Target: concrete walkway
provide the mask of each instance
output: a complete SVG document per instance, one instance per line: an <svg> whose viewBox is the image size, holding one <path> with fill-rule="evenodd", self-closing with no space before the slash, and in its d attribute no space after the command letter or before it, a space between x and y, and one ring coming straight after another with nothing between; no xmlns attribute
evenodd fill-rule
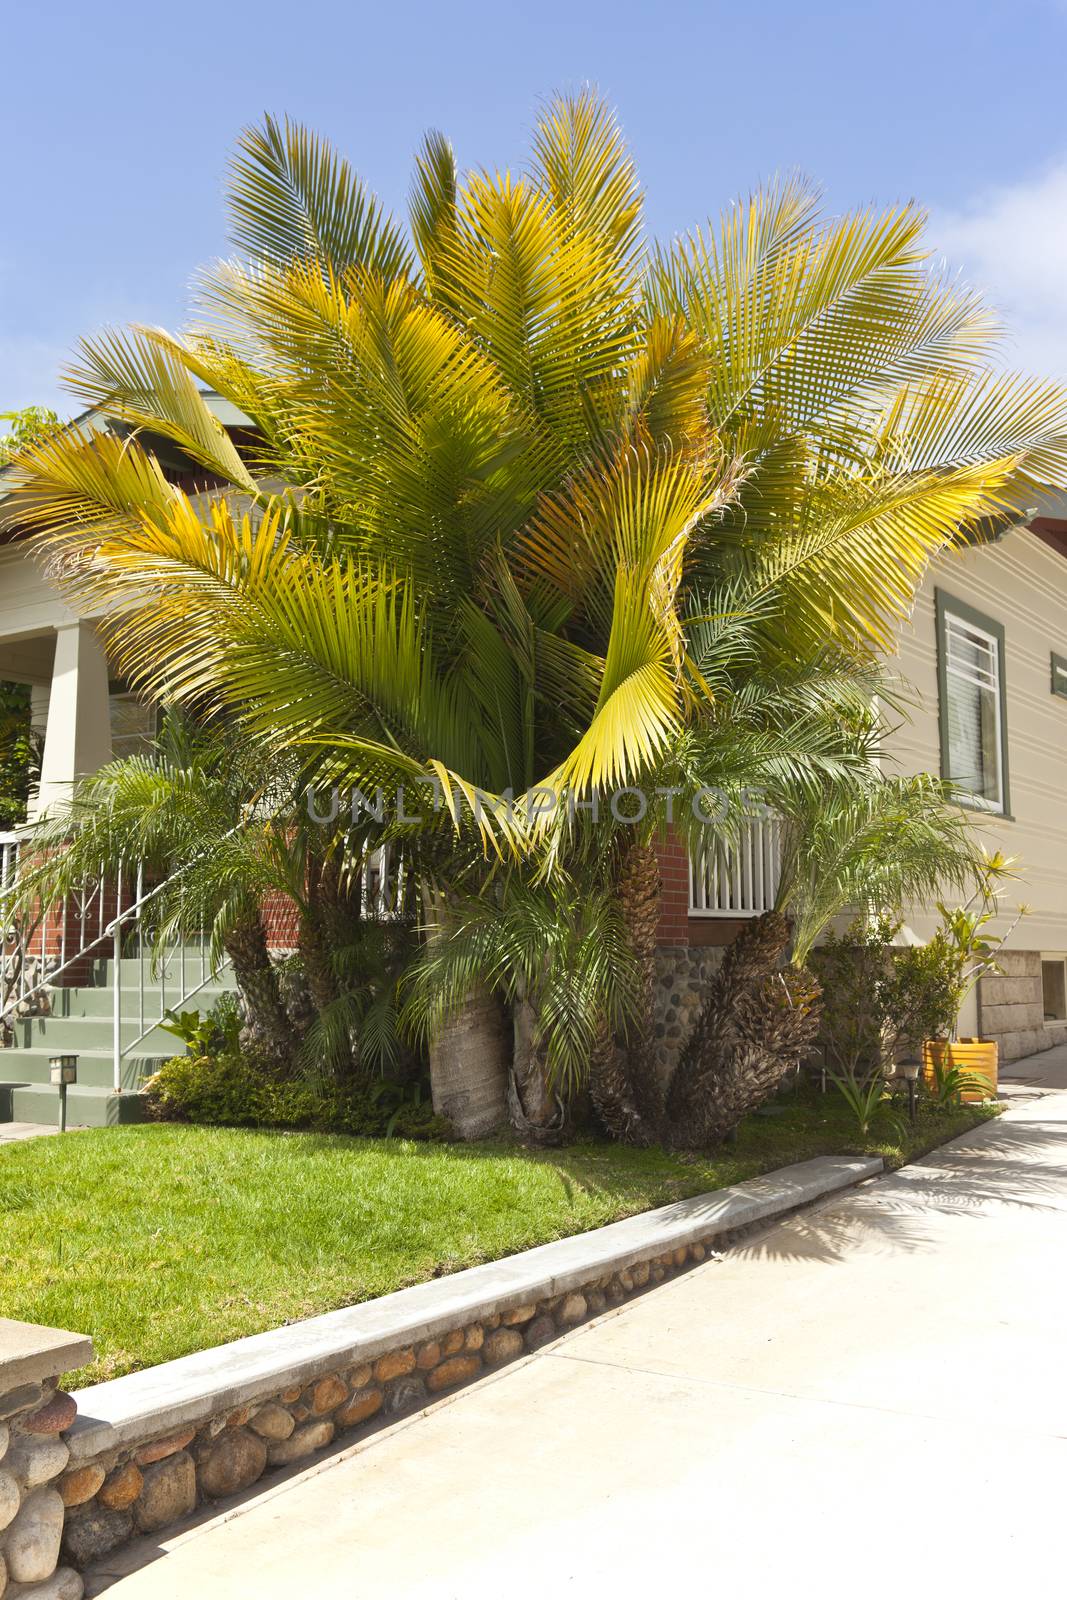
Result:
<svg viewBox="0 0 1067 1600"><path fill-rule="evenodd" d="M108 1590L111 1600L196 1596L198 1600L291 1600L529 1600L544 1596L756 1596L1037 1596L1062 1590L1067 1441L1067 1048L1010 1068L1008 1113L918 1164L786 1222L454 1398L162 1547L166 1553Z"/></svg>
<svg viewBox="0 0 1067 1600"><path fill-rule="evenodd" d="M18 1142L37 1137L56 1134L60 1131L58 1127L22 1122L0 1122L0 1145Z"/></svg>

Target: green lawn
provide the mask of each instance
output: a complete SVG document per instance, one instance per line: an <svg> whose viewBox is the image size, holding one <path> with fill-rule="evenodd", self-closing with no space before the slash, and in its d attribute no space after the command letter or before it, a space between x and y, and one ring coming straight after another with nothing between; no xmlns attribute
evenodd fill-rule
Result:
<svg viewBox="0 0 1067 1600"><path fill-rule="evenodd" d="M861 1149L844 1108L829 1097L782 1102L744 1124L735 1146L711 1158L689 1158L591 1143L536 1155L502 1143L456 1146L167 1125L90 1130L0 1148L0 1309L5 1315L92 1334L98 1357L74 1382L88 1383L374 1296L822 1153ZM865 1146L896 1165L992 1114L981 1108L919 1121L904 1150L892 1137Z"/></svg>

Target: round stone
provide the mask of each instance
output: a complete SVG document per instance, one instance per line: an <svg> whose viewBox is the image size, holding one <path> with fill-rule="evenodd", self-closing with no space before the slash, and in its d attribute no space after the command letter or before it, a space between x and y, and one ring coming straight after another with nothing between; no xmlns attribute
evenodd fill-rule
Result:
<svg viewBox="0 0 1067 1600"><path fill-rule="evenodd" d="M26 1600L81 1600L84 1593L83 1581L79 1573L67 1566L57 1569L46 1582L33 1588Z"/></svg>
<svg viewBox="0 0 1067 1600"><path fill-rule="evenodd" d="M416 1355L416 1365L421 1370L427 1370L435 1366L441 1358L441 1348L439 1342L434 1339L421 1345L418 1349Z"/></svg>
<svg viewBox="0 0 1067 1600"><path fill-rule="evenodd" d="M268 1446L264 1440L253 1433L242 1428L227 1428L201 1461L199 1472L199 1484L205 1494L216 1499L235 1494L250 1486L261 1476L266 1467Z"/></svg>
<svg viewBox="0 0 1067 1600"><path fill-rule="evenodd" d="M465 1336L463 1329L455 1329L448 1333L441 1342L442 1354L448 1356L456 1353L462 1350Z"/></svg>
<svg viewBox="0 0 1067 1600"><path fill-rule="evenodd" d="M464 1341L464 1349L469 1352L480 1350L484 1342L485 1332L481 1324L476 1323L471 1325L465 1330Z"/></svg>
<svg viewBox="0 0 1067 1600"><path fill-rule="evenodd" d="M348 1392L347 1386L339 1376L332 1374L319 1380L308 1388L305 1394L305 1402L308 1406L310 1414L314 1416L323 1416L334 1410L347 1398Z"/></svg>
<svg viewBox="0 0 1067 1600"><path fill-rule="evenodd" d="M249 1425L256 1434L270 1442L282 1442L291 1435L296 1425L293 1417L286 1408L275 1402L267 1402L252 1418Z"/></svg>
<svg viewBox="0 0 1067 1600"><path fill-rule="evenodd" d="M139 1532L152 1532L173 1524L192 1512L196 1503L196 1473L192 1457L183 1450L150 1466L145 1473L141 1492L134 1506L134 1515Z"/></svg>
<svg viewBox="0 0 1067 1600"><path fill-rule="evenodd" d="M483 1352L485 1362L490 1366L496 1366L515 1358L524 1351L523 1335L516 1329L503 1327L489 1334L486 1340Z"/></svg>
<svg viewBox="0 0 1067 1600"><path fill-rule="evenodd" d="M195 1437L196 1429L190 1428L175 1433L154 1441L140 1448L136 1453L135 1460L141 1467L153 1464L184 1449Z"/></svg>
<svg viewBox="0 0 1067 1600"><path fill-rule="evenodd" d="M268 1459L271 1465L285 1465L302 1459L331 1442L335 1431L334 1421L324 1420L309 1422L295 1430L287 1440L272 1444L269 1448Z"/></svg>
<svg viewBox="0 0 1067 1600"><path fill-rule="evenodd" d="M98 1493L98 1499L106 1508L117 1511L123 1510L136 1500L141 1490L143 1482L142 1472L134 1462L128 1462L113 1471L105 1480Z"/></svg>
<svg viewBox="0 0 1067 1600"><path fill-rule="evenodd" d="M21 1495L18 1483L10 1472L0 1468L0 1530L6 1528L17 1514L21 1503Z"/></svg>
<svg viewBox="0 0 1067 1600"><path fill-rule="evenodd" d="M427 1388L432 1392L438 1392L475 1377L481 1369L481 1360L477 1354L465 1354L446 1358L427 1377Z"/></svg>
<svg viewBox="0 0 1067 1600"><path fill-rule="evenodd" d="M103 1483L106 1475L103 1467L94 1464L66 1472L58 1481L56 1487L64 1503L68 1508L80 1505L93 1498Z"/></svg>
<svg viewBox="0 0 1067 1600"><path fill-rule="evenodd" d="M25 1501L6 1534L4 1551L10 1577L15 1583L39 1583L52 1576L58 1561L66 1509L59 1494L51 1488L42 1488L33 1492Z"/></svg>
<svg viewBox="0 0 1067 1600"><path fill-rule="evenodd" d="M386 1353L376 1362L374 1375L378 1381L383 1383L404 1376L415 1370L416 1358L413 1350L409 1348Z"/></svg>
<svg viewBox="0 0 1067 1600"><path fill-rule="evenodd" d="M381 1389L374 1387L367 1387L355 1391L336 1414L336 1420L339 1426L346 1428L358 1425L376 1414L383 1404L383 1395Z"/></svg>
<svg viewBox="0 0 1067 1600"><path fill-rule="evenodd" d="M583 1295L578 1292L566 1295L557 1313L557 1321L564 1326L571 1326L583 1321L587 1314L587 1304Z"/></svg>
<svg viewBox="0 0 1067 1600"><path fill-rule="evenodd" d="M66 1469L69 1458L69 1449L65 1442L54 1436L40 1436L16 1435L11 1440L4 1462L4 1467L19 1484L24 1492L30 1491L58 1477Z"/></svg>
<svg viewBox="0 0 1067 1600"><path fill-rule="evenodd" d="M77 1404L71 1395L57 1390L45 1404L21 1419L21 1428L25 1433L55 1435L70 1427L77 1415Z"/></svg>
<svg viewBox="0 0 1067 1600"><path fill-rule="evenodd" d="M102 1507L97 1502L67 1518L63 1544L64 1555L78 1568L84 1568L127 1541L133 1533L133 1518L129 1511L117 1511Z"/></svg>
<svg viewBox="0 0 1067 1600"><path fill-rule="evenodd" d="M556 1337L557 1331L554 1321L550 1315L545 1314L537 1317L527 1325L525 1332L525 1343L528 1350L536 1350Z"/></svg>
<svg viewBox="0 0 1067 1600"><path fill-rule="evenodd" d="M533 1302L516 1307L502 1314L501 1324L508 1327L525 1324L533 1320L537 1312L537 1306Z"/></svg>

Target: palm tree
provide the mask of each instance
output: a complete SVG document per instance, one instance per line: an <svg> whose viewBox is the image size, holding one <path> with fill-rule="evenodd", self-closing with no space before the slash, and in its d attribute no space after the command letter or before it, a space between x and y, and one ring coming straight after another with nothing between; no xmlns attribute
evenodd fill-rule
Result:
<svg viewBox="0 0 1067 1600"><path fill-rule="evenodd" d="M171 937L196 938L203 929L209 932L214 960L229 956L245 1005L245 1043L275 1067L289 1062L293 1045L292 1029L269 954L259 906L266 891L296 876L286 871L291 853L283 831L261 810L258 818L249 802L254 783L250 763L221 733L201 731L171 715L151 751L113 761L77 784L69 806L36 822L15 889L17 905L51 904L97 873L137 862L162 883L150 909L153 936L162 944Z"/></svg>
<svg viewBox="0 0 1067 1600"><path fill-rule="evenodd" d="M490 891L454 904L451 928L440 938L428 942L408 978L407 1025L417 1036L433 1038L474 993L486 989L505 1000L512 1015L513 1047L508 1080L509 1115L513 1128L533 1142L558 1143L566 1125L568 1105L588 1081L588 1065L600 1031L622 1029L638 1004L641 976L618 904L606 888L560 874L552 885L531 885L520 871L514 869Z"/></svg>
<svg viewBox="0 0 1067 1600"><path fill-rule="evenodd" d="M917 904L931 904L950 889L968 890L981 879L989 861L968 816L953 804L953 787L924 774L913 777L884 776L865 789L806 796L794 808L787 827L778 899L791 918L793 959L803 965L820 934L841 912L877 917Z"/></svg>
<svg viewBox="0 0 1067 1600"><path fill-rule="evenodd" d="M612 114L593 94L552 100L536 128L528 173L458 177L450 146L431 134L417 160L407 232L387 216L344 161L303 128L269 119L242 138L231 176L234 259L203 278L200 324L181 339L147 328L85 341L69 383L116 431L78 431L42 440L21 453L14 516L45 531L56 570L77 604L104 605L112 652L129 680L174 704L207 698L266 751L298 752L307 777L373 788L432 779L458 812L439 811L468 874L473 853L512 860L542 850L549 825L521 800L510 812L500 796L539 784L582 801L606 785L646 782L725 704L747 703L743 660L718 688L698 669L700 631L742 597L764 677L797 661L814 678L827 650L859 667L887 644L931 556L968 526L1013 504L1034 479L1067 484L1067 405L1058 387L994 371L995 329L977 297L929 268L915 208L830 219L802 184L778 183L667 249L645 244L637 174ZM619 855L620 890L636 953L647 964L655 872L631 850ZM189 495L168 483L152 445L160 438L200 464L205 491ZM239 445L218 425L200 390L207 383L250 419ZM411 837L409 848L441 867L442 845ZM558 828L550 860L568 846Z"/></svg>

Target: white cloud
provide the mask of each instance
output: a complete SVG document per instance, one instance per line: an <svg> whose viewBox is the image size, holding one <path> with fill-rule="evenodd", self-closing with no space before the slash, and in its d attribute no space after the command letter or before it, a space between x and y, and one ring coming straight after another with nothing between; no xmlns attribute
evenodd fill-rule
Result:
<svg viewBox="0 0 1067 1600"><path fill-rule="evenodd" d="M985 291L1002 317L1007 335L1004 353L1009 363L1039 375L1067 380L1067 162L1049 169L1044 175L986 192L960 211L935 213L931 220L931 240L952 266L962 268L965 279Z"/></svg>

